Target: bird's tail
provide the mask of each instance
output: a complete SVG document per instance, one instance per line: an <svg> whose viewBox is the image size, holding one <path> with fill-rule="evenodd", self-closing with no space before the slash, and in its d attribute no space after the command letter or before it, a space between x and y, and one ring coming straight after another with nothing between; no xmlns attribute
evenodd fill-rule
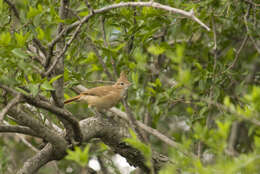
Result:
<svg viewBox="0 0 260 174"><path fill-rule="evenodd" d="M79 95L77 96L76 96L67 100L64 101L64 104L66 104L70 103L74 101L76 101L82 96Z"/></svg>

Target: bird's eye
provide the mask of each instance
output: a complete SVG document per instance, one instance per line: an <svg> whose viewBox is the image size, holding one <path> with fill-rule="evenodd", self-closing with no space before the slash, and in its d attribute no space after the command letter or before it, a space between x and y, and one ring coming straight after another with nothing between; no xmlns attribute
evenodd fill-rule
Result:
<svg viewBox="0 0 260 174"><path fill-rule="evenodd" d="M123 86L125 84L122 82L119 84Z"/></svg>

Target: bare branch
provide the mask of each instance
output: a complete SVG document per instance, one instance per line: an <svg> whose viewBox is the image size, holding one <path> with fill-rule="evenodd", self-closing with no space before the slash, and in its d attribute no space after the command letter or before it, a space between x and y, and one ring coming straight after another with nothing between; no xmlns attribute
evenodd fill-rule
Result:
<svg viewBox="0 0 260 174"><path fill-rule="evenodd" d="M21 101L21 99L22 99L20 94L19 94L11 100L1 112L0 115L0 123L3 122L5 114L9 111L8 110Z"/></svg>
<svg viewBox="0 0 260 174"><path fill-rule="evenodd" d="M94 12L86 16L80 21L75 22L62 30L52 41L52 42L48 44L48 47L52 47L65 35L71 30L75 27L79 25L83 22L83 23L87 22L90 18L96 14L107 12L113 9L125 7L148 7L152 7L160 9L174 13L183 15L196 21L197 22L209 31L210 31L210 28L208 27L196 17L195 17L193 13L171 7L169 6L159 4L161 3L151 2L120 2L122 3L114 4L110 5L93 11Z"/></svg>
<svg viewBox="0 0 260 174"><path fill-rule="evenodd" d="M106 7L104 7L98 10L94 10L95 15L96 14L105 12L115 8L126 7L152 7L160 9L171 12L172 13L180 14L189 18L190 18L201 25L203 27L209 31L210 31L210 28L202 22L196 17L194 16L194 12L192 11L188 12L183 10L171 7L166 5L162 5L162 4L155 2L151 1L149 2L123 2L116 4L111 5Z"/></svg>
<svg viewBox="0 0 260 174"><path fill-rule="evenodd" d="M36 155L31 158L30 158L25 162L23 166L17 173L18 174L35 174L42 166L55 159L54 150L52 145L51 144L47 144L44 148L39 151Z"/></svg>
<svg viewBox="0 0 260 174"><path fill-rule="evenodd" d="M44 138L43 137L29 128L24 126L18 126L4 125L0 125L0 132L5 133L5 132L14 133L19 133L28 135L40 138Z"/></svg>
<svg viewBox="0 0 260 174"><path fill-rule="evenodd" d="M48 76L52 71L56 65L60 58L62 58L70 45L74 39L75 39L77 35L80 31L80 29L83 24L83 22L80 22L80 23L77 27L71 38L65 45L63 49L55 59L52 64L45 73L43 73L44 76Z"/></svg>
<svg viewBox="0 0 260 174"><path fill-rule="evenodd" d="M172 13L180 14L186 17L190 18L201 25L203 27L209 31L210 31L210 28L202 22L195 16L194 15L193 11L188 12L183 10L164 5L154 2L122 2L120 3L111 5L95 10L93 10L93 12L86 16L81 20L74 23L65 28L48 44L49 52L48 56L49 58L51 57L53 48L58 41L64 36L72 29L75 27L77 27L72 37L65 46L62 52L58 55L49 69L44 74L45 76L49 74L55 66L57 62L63 55L66 51L67 49L78 33L82 25L89 20L92 16L109 11L113 9L125 7L152 7L160 9L171 12Z"/></svg>
<svg viewBox="0 0 260 174"><path fill-rule="evenodd" d="M97 117L91 117L80 121L80 127L82 131L83 135L83 141L86 142L93 138L100 138L104 143L108 145L117 153L125 157L130 164L136 166L140 167L145 173L149 173L150 170L148 166L146 165L144 157L141 152L134 148L122 142L123 139L129 136L128 131L126 131L123 133L117 130L124 129L128 129L122 125L121 125L114 121L108 119L104 119ZM18 174L32 174L36 173L38 169L49 162L53 160L57 160L61 159L66 155L65 151L59 155L57 155L57 151L60 149L54 148L51 144L47 144L43 149L34 156L24 163L23 167L19 170ZM169 158L155 152L154 151L152 158L154 162L155 170L158 171L165 163L169 162Z"/></svg>
<svg viewBox="0 0 260 174"><path fill-rule="evenodd" d="M250 3L250 4L255 6L258 7L260 6L260 4L257 4L253 2L250 0L244 0L249 3Z"/></svg>
<svg viewBox="0 0 260 174"><path fill-rule="evenodd" d="M60 153L67 148L67 143L65 139L60 135L59 135L55 132L44 126L40 121L29 116L27 114L20 110L14 109L10 109L8 112L9 115L14 118L18 120L24 125L31 128L33 131L39 134L40 137L44 139L51 143Z"/></svg>
<svg viewBox="0 0 260 174"><path fill-rule="evenodd" d="M138 124L137 126L137 121L134 117L134 116L127 103L126 99L124 99L122 100L126 111L126 113L129 119L130 123L132 127L136 132L141 141L146 142L144 143L148 143L148 139L147 141L146 137L142 131L141 129L140 131Z"/></svg>
<svg viewBox="0 0 260 174"><path fill-rule="evenodd" d="M174 141L158 131L158 130L152 128L146 125L139 121L137 121L138 126L143 130L152 135L156 137L166 144L175 148L182 152L186 155L188 155L189 154L180 148L181 146L180 144ZM121 118L129 122L129 119L126 113L114 107L110 109L111 112L117 115Z"/></svg>
<svg viewBox="0 0 260 174"><path fill-rule="evenodd" d="M80 141L82 137L78 122L75 118L70 112L66 110L55 106L47 102L43 101L39 99L36 99L32 97L28 96L24 96L27 102L30 104L40 108L45 109L57 115L57 116L62 118L66 120L72 125L74 133L75 133L76 139L78 141Z"/></svg>
<svg viewBox="0 0 260 174"><path fill-rule="evenodd" d="M14 13L14 14L18 20L19 18L20 20L20 17L17 9L14 4L15 3L13 3L9 0L4 0L10 7Z"/></svg>

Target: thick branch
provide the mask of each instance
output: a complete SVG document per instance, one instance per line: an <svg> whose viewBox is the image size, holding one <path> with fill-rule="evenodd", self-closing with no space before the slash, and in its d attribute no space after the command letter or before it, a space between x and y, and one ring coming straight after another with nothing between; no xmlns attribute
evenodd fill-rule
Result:
<svg viewBox="0 0 260 174"><path fill-rule="evenodd" d="M36 99L30 96L25 96L26 101L30 104L40 108L45 109L57 115L57 116L66 120L72 125L74 133L75 133L76 139L78 141L80 141L82 139L82 135L80 129L78 121L75 118L70 112L62 108L57 107L45 101L39 100L41 99Z"/></svg>
<svg viewBox="0 0 260 174"><path fill-rule="evenodd" d="M23 166L17 173L18 174L34 174L43 166L49 162L55 159L55 154L54 156L53 150L54 150L52 145L51 144L47 144L43 149L34 156L26 161Z"/></svg>
<svg viewBox="0 0 260 174"><path fill-rule="evenodd" d="M165 135L161 133L157 130L150 127L139 121L137 121L137 124L142 130L147 132L147 133L152 135L156 137L162 141L170 146L171 146L178 149L178 150L182 151L183 150L179 147L182 146L178 143L169 138ZM110 109L110 111L118 116L128 122L130 122L129 118L126 113L114 107ZM79 93L84 91L88 89L81 85L79 85L75 87L76 92ZM185 154L187 153L183 151L184 155Z"/></svg>
<svg viewBox="0 0 260 174"><path fill-rule="evenodd" d="M146 166L144 157L143 156L140 151L122 142L123 139L130 136L127 128L125 125L121 125L117 122L113 120L104 119L91 117L91 118L86 119L81 121L80 124L84 138L82 139L85 141L89 141L89 139L93 137L97 137L101 138L104 143L108 145L117 153L118 153L126 158L128 162L132 165L140 167L144 172L149 173L150 169ZM159 157L160 155L155 152L154 154L153 152L153 160L155 168L158 171L162 165L169 161L167 158L163 158L168 160L163 160Z"/></svg>
<svg viewBox="0 0 260 174"><path fill-rule="evenodd" d="M62 108L57 107L51 104L44 100L44 101L39 98L35 98L31 96L21 94L28 103L32 105L40 108L45 109L57 115L58 117L66 120L72 125L76 138L77 141L80 141L82 137L82 135L80 130L78 121L75 118L70 112ZM1 88L7 91L13 95L19 95L20 93L5 85L0 84L0 88Z"/></svg>
<svg viewBox="0 0 260 174"><path fill-rule="evenodd" d="M52 144L57 150L58 154L60 153L60 155L62 154L61 152L65 150L67 146L67 142L66 141L63 137L52 131L48 128L44 126L41 122L29 116L22 111L17 109L10 109L8 112L9 115L14 118L18 120L24 125L31 128L33 131L39 134L39 136L45 140L46 140Z"/></svg>
<svg viewBox="0 0 260 174"><path fill-rule="evenodd" d="M140 151L122 142L123 139L129 136L127 127L113 120L108 119L104 119L97 117L93 117L80 121L80 127L83 134L83 141L86 142L93 138L101 138L104 143L110 146L113 150L126 158L130 164L141 168L145 173L149 173L149 169L146 164L145 159ZM55 155L59 149L55 148L50 144L47 144L44 149L43 149L33 157L29 159L18 173L19 174L31 174L36 173L39 168L52 160L58 160L64 157L65 153L60 156ZM153 160L156 172L166 163L169 162L169 159L155 152L153 155Z"/></svg>

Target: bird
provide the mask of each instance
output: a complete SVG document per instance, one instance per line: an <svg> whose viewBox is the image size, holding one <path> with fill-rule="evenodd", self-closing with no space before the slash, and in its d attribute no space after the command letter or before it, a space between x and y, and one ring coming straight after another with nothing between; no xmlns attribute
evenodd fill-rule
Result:
<svg viewBox="0 0 260 174"><path fill-rule="evenodd" d="M128 80L124 71L122 71L118 80L112 85L102 86L91 88L85 91L74 97L64 101L64 105L70 103L74 101L86 102L88 105L88 107L93 107L98 110L101 110L108 109L116 105L124 96L127 90L131 85L131 84Z"/></svg>

